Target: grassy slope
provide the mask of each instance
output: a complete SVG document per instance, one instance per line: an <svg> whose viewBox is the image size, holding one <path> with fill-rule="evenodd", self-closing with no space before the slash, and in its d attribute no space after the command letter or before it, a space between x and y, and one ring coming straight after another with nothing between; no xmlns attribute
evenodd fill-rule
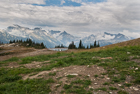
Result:
<svg viewBox="0 0 140 94"><path fill-rule="evenodd" d="M52 83L56 83L55 82L51 77L51 75L49 79L40 78L42 79L32 79L22 80L22 75L28 74L34 72L38 72L48 70L50 70L55 67L65 67L73 65L96 65L104 67L107 71L104 75L108 75L111 79L111 82L107 82L103 84L107 85L112 84L114 83L123 83L122 88L128 87L132 85L140 85L140 63L136 62L133 61L138 60L140 60L140 46L126 46L124 47L117 47L103 50L95 51L86 52L74 53L61 53L59 52L55 54L51 55L42 55L33 57L17 58L15 57L5 61L0 62L0 94L47 94L51 91L50 87ZM80 79L78 80L73 81L69 84L65 84L63 87L64 90L61 92L64 93L65 92L69 94L70 93L83 94L93 94L90 92L95 91L101 90L107 92L111 90L118 90L118 94L127 94L126 92L122 91L120 91L114 87L109 87L109 90L107 88L103 87L96 89L92 89L88 90L86 89L92 82L88 79L82 80ZM11 62L17 62L21 65L30 63L33 61L37 61L42 62L47 60L50 60L49 65L43 66L40 68L35 68L29 69L25 67L11 68L5 68L3 67L7 65ZM131 76L132 80L128 83L124 83L122 82L125 82L127 76ZM111 57L114 59L107 59L103 60L99 58L110 57ZM81 86L75 86L75 82L81 84ZM56 58L61 56L68 56L64 58ZM136 71L135 68L139 68ZM96 78L99 75L95 75ZM117 77L113 76L115 75L119 76ZM70 76L71 79L74 76ZM127 53L130 52L129 54ZM54 74L49 74L52 75Z"/></svg>

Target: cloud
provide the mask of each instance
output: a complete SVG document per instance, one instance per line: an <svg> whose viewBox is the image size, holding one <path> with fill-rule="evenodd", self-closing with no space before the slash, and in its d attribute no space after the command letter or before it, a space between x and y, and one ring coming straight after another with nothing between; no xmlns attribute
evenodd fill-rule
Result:
<svg viewBox="0 0 140 94"><path fill-rule="evenodd" d="M127 30L122 30L124 31L119 33L126 35L130 37L136 38L140 38L140 33L136 32L131 32Z"/></svg>
<svg viewBox="0 0 140 94"><path fill-rule="evenodd" d="M1 0L0 2L2 3L9 4L45 4L45 0Z"/></svg>
<svg viewBox="0 0 140 94"><path fill-rule="evenodd" d="M31 5L35 3L38 4L45 4L44 0L1 0L0 7L0 12L1 10L0 17L0 24L1 24L0 28L6 27L13 24L17 24L29 27L41 27L46 30L50 29L55 30L60 30L64 31L65 30L73 34L79 34L79 35L84 34L86 34L81 32L93 33L93 34L97 32L120 32L126 30L130 31L131 32L139 32L140 28L140 10L139 12L140 6L140 0L127 0L129 1L123 0L107 0L106 2L94 3L84 3L84 5L78 7L68 6L58 7L60 6L39 6ZM78 2L76 3L84 2L84 0L72 0L72 2ZM64 4L64 0L62 0L63 2Z"/></svg>
<svg viewBox="0 0 140 94"><path fill-rule="evenodd" d="M66 1L62 0L61 3L62 6L65 2Z"/></svg>

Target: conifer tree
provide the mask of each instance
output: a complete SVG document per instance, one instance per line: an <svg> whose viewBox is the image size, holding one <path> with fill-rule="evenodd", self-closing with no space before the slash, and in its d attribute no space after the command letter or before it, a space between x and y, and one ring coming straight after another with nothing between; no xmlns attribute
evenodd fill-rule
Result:
<svg viewBox="0 0 140 94"><path fill-rule="evenodd" d="M75 47L73 40L72 43L69 44L68 49L76 49L76 45Z"/></svg>
<svg viewBox="0 0 140 94"><path fill-rule="evenodd" d="M96 42L96 41L95 39L94 46L95 47L97 47Z"/></svg>
<svg viewBox="0 0 140 94"><path fill-rule="evenodd" d="M87 49L89 49L89 46L87 44Z"/></svg>
<svg viewBox="0 0 140 94"><path fill-rule="evenodd" d="M13 40L13 43L15 43L15 40Z"/></svg>
<svg viewBox="0 0 140 94"><path fill-rule="evenodd" d="M100 47L99 40L98 43L97 47Z"/></svg>
<svg viewBox="0 0 140 94"><path fill-rule="evenodd" d="M79 49L84 48L85 48L83 45L81 39L80 41L78 49L79 47Z"/></svg>

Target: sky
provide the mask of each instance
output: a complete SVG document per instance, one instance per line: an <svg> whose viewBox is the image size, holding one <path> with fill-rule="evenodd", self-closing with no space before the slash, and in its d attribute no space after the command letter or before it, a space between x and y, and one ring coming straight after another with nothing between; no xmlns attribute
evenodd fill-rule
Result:
<svg viewBox="0 0 140 94"><path fill-rule="evenodd" d="M128 36L135 37L137 38L140 37L140 0L0 0L0 29L6 29L8 26L12 26L13 24L17 24L24 27L34 28L36 27L40 27L45 30L54 30L65 31L71 34L81 36L88 36L88 35L102 32L117 33L122 33Z"/></svg>

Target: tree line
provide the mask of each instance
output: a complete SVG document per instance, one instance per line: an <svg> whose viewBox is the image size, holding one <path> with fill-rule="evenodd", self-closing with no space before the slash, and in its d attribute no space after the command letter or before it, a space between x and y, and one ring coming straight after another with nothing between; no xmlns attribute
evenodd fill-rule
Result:
<svg viewBox="0 0 140 94"><path fill-rule="evenodd" d="M20 43L21 46L32 47L36 48L37 49L41 49L46 48L44 44L42 43L44 42L40 43L36 43L29 38L29 40L27 37L27 39L23 41L22 39L20 40L14 40L12 41L11 39L9 43Z"/></svg>
<svg viewBox="0 0 140 94"><path fill-rule="evenodd" d="M82 40L80 40L79 45L77 48L73 41L71 42L73 43L69 44L68 49L87 49L91 48L89 49L93 48L100 47L99 40L97 44L97 42L95 39L94 44L93 46L91 43L89 48L88 44L86 48L82 43Z"/></svg>
<svg viewBox="0 0 140 94"><path fill-rule="evenodd" d="M4 43L0 41L0 45L2 45Z"/></svg>

